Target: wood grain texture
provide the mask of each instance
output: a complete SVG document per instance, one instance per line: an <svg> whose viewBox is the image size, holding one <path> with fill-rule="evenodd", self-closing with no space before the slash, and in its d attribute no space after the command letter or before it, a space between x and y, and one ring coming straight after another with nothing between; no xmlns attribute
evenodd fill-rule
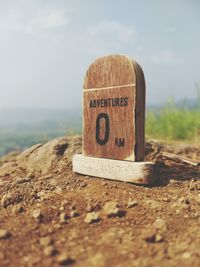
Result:
<svg viewBox="0 0 200 267"><path fill-rule="evenodd" d="M103 57L97 59L94 63L92 63L87 71L84 82L84 89L99 88L123 85L135 83L135 73L132 60L129 58L125 56L117 55L113 55L109 56Z"/></svg>
<svg viewBox="0 0 200 267"><path fill-rule="evenodd" d="M73 172L80 173L86 175L109 179L141 184L150 184L154 182L154 177L153 168L154 164L150 162L138 162L124 161L108 159L89 157L81 155L75 155L73 158Z"/></svg>
<svg viewBox="0 0 200 267"><path fill-rule="evenodd" d="M92 63L87 72L84 83L84 88L83 119L83 154L87 156L99 157L122 160L143 161L144 159L144 131L145 109L145 84L143 72L138 63L125 56L117 55L112 55L97 59L94 63ZM100 129L98 133L100 140L105 139L105 134L109 128L109 136L107 142L102 145L97 142L97 116L102 113L109 117L109 126L108 128L104 117L100 121Z"/></svg>

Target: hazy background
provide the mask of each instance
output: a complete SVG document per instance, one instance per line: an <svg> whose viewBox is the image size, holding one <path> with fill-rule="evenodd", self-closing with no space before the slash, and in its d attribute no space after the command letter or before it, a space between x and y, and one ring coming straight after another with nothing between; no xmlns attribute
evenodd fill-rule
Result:
<svg viewBox="0 0 200 267"><path fill-rule="evenodd" d="M0 107L33 107L62 109L71 108L79 108L81 104L82 85L85 72L89 64L97 57L104 55L115 53L127 54L136 59L144 69L147 85L147 100L149 104L159 103L173 96L176 100L186 97L196 97L194 82L200 82L200 32L199 28L200 22L200 1L196 0L143 0L139 1L129 0L101 0L43 0L0 0Z"/></svg>
<svg viewBox="0 0 200 267"><path fill-rule="evenodd" d="M24 148L38 142L44 142L52 138L65 134L71 130L80 132L81 126L81 116L82 86L85 73L90 63L100 56L111 54L126 54L137 60L144 70L147 88L147 101L148 107L157 108L167 100L172 97L181 106L199 106L197 90L200 86L200 1L194 0L108 0L0 0L0 156L16 148ZM190 119L184 128L181 124L179 130L181 134L189 127L193 129L191 136L200 131L196 122L199 117L199 110L195 115L190 112ZM159 131L154 127L158 124L153 114L146 129L154 136ZM173 126L177 128L177 122L186 121L186 116L181 110L180 115L184 118L177 117ZM163 126L163 118L160 118L161 129L165 136L167 131ZM165 122L169 123L169 118L165 117ZM172 132L170 123L167 128ZM169 114L170 118L175 114Z"/></svg>

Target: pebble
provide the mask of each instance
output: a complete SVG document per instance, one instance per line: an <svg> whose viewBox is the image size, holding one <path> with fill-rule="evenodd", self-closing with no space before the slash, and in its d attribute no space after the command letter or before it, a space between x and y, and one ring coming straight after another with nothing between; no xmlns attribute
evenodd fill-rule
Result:
<svg viewBox="0 0 200 267"><path fill-rule="evenodd" d="M87 186L87 183L83 182L80 182L79 187L83 187L82 188Z"/></svg>
<svg viewBox="0 0 200 267"><path fill-rule="evenodd" d="M99 213L97 212L89 212L88 214L87 212L86 218L85 216L84 222L90 224L96 222L98 222L100 219Z"/></svg>
<svg viewBox="0 0 200 267"><path fill-rule="evenodd" d="M154 232L148 231L143 235L145 241L149 243L153 243L162 242L164 241L164 237L160 234L156 233L153 231Z"/></svg>
<svg viewBox="0 0 200 267"><path fill-rule="evenodd" d="M48 236L40 238L39 242L41 246L48 246L53 244L53 241L51 237Z"/></svg>
<svg viewBox="0 0 200 267"><path fill-rule="evenodd" d="M65 253L60 254L57 258L57 262L61 265L70 265L74 263L75 261L71 258L69 254L65 252Z"/></svg>
<svg viewBox="0 0 200 267"><path fill-rule="evenodd" d="M42 210L35 210L32 212L32 216L37 222L41 222L44 216L41 211Z"/></svg>
<svg viewBox="0 0 200 267"><path fill-rule="evenodd" d="M157 218L154 222L153 225L156 229L161 230L163 232L167 231L167 224L165 220L161 218Z"/></svg>
<svg viewBox="0 0 200 267"><path fill-rule="evenodd" d="M199 190L200 188L200 183L199 185L196 181L192 180L191 180L189 184L189 188L191 191L195 190Z"/></svg>
<svg viewBox="0 0 200 267"><path fill-rule="evenodd" d="M127 206L129 208L131 208L138 205L137 201L129 199Z"/></svg>
<svg viewBox="0 0 200 267"><path fill-rule="evenodd" d="M55 193L60 194L62 194L63 191L61 187L57 186L55 190Z"/></svg>
<svg viewBox="0 0 200 267"><path fill-rule="evenodd" d="M52 256L56 255L57 251L53 246L49 245L50 246L45 247L43 253L44 251L44 255L47 256Z"/></svg>
<svg viewBox="0 0 200 267"><path fill-rule="evenodd" d="M0 239L6 239L10 237L11 235L9 231L5 229L0 229Z"/></svg>
<svg viewBox="0 0 200 267"><path fill-rule="evenodd" d="M29 177L19 177L21 178L17 178L15 182L17 184L27 183L31 181L31 178Z"/></svg>
<svg viewBox="0 0 200 267"><path fill-rule="evenodd" d="M19 203L22 199L22 196L20 195L8 193L4 195L1 200L1 206L4 208L6 208L11 205L15 203Z"/></svg>
<svg viewBox="0 0 200 267"><path fill-rule="evenodd" d="M107 216L109 217L113 217L122 215L122 211L118 208L118 206L117 202L113 201L105 203L104 207L104 211Z"/></svg>
<svg viewBox="0 0 200 267"><path fill-rule="evenodd" d="M189 199L184 197L180 197L178 200L178 203L190 204L190 203Z"/></svg>
<svg viewBox="0 0 200 267"><path fill-rule="evenodd" d="M190 252L184 252L182 255L183 260L184 259L188 259L192 257L190 256L192 256Z"/></svg>
<svg viewBox="0 0 200 267"><path fill-rule="evenodd" d="M67 214L65 213L67 212L63 212L60 214L60 218L59 222L62 224L66 223L68 218Z"/></svg>
<svg viewBox="0 0 200 267"><path fill-rule="evenodd" d="M92 212L93 210L93 206L89 203L88 205L87 203L86 211L88 212Z"/></svg>
<svg viewBox="0 0 200 267"><path fill-rule="evenodd" d="M16 214L24 212L24 207L23 206L19 204L20 205L15 205L12 210L13 213Z"/></svg>
<svg viewBox="0 0 200 267"><path fill-rule="evenodd" d="M27 177L32 179L36 177L35 176L33 173L29 173L28 172Z"/></svg>
<svg viewBox="0 0 200 267"><path fill-rule="evenodd" d="M71 218L79 216L79 212L75 210L73 210L70 212L70 216Z"/></svg>
<svg viewBox="0 0 200 267"><path fill-rule="evenodd" d="M164 197L161 199L165 202L170 202L170 199L168 197Z"/></svg>

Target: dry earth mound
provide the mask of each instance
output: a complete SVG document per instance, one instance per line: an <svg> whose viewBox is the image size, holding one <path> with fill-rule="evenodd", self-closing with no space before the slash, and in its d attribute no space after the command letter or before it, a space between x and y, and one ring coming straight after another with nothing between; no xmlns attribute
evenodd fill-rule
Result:
<svg viewBox="0 0 200 267"><path fill-rule="evenodd" d="M200 176L198 162L200 158L200 148L193 146L181 145L175 146L162 144L155 142L146 142L146 160L153 160L156 164L157 183L151 187L147 187L83 176L72 173L72 167L71 160L74 153L81 153L81 140L80 136L58 138L43 145L39 144L19 154L15 153L1 159L0 166L0 266L95 266L100 267L115 266L119 267L136 266L141 267L148 266L200 266L199 240L200 214Z"/></svg>

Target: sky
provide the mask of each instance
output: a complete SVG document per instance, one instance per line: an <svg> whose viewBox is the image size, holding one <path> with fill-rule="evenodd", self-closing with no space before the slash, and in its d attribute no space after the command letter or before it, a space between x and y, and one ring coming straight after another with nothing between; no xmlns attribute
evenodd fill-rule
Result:
<svg viewBox="0 0 200 267"><path fill-rule="evenodd" d="M172 97L176 100L196 97L195 83L200 83L200 1L194 0L99 0L0 0L0 108L13 107L49 108L58 109L81 108L83 82L85 73L90 64L98 57L113 54L123 54L134 58L141 66L144 72L146 81L147 99L147 104L156 104L166 101Z"/></svg>

